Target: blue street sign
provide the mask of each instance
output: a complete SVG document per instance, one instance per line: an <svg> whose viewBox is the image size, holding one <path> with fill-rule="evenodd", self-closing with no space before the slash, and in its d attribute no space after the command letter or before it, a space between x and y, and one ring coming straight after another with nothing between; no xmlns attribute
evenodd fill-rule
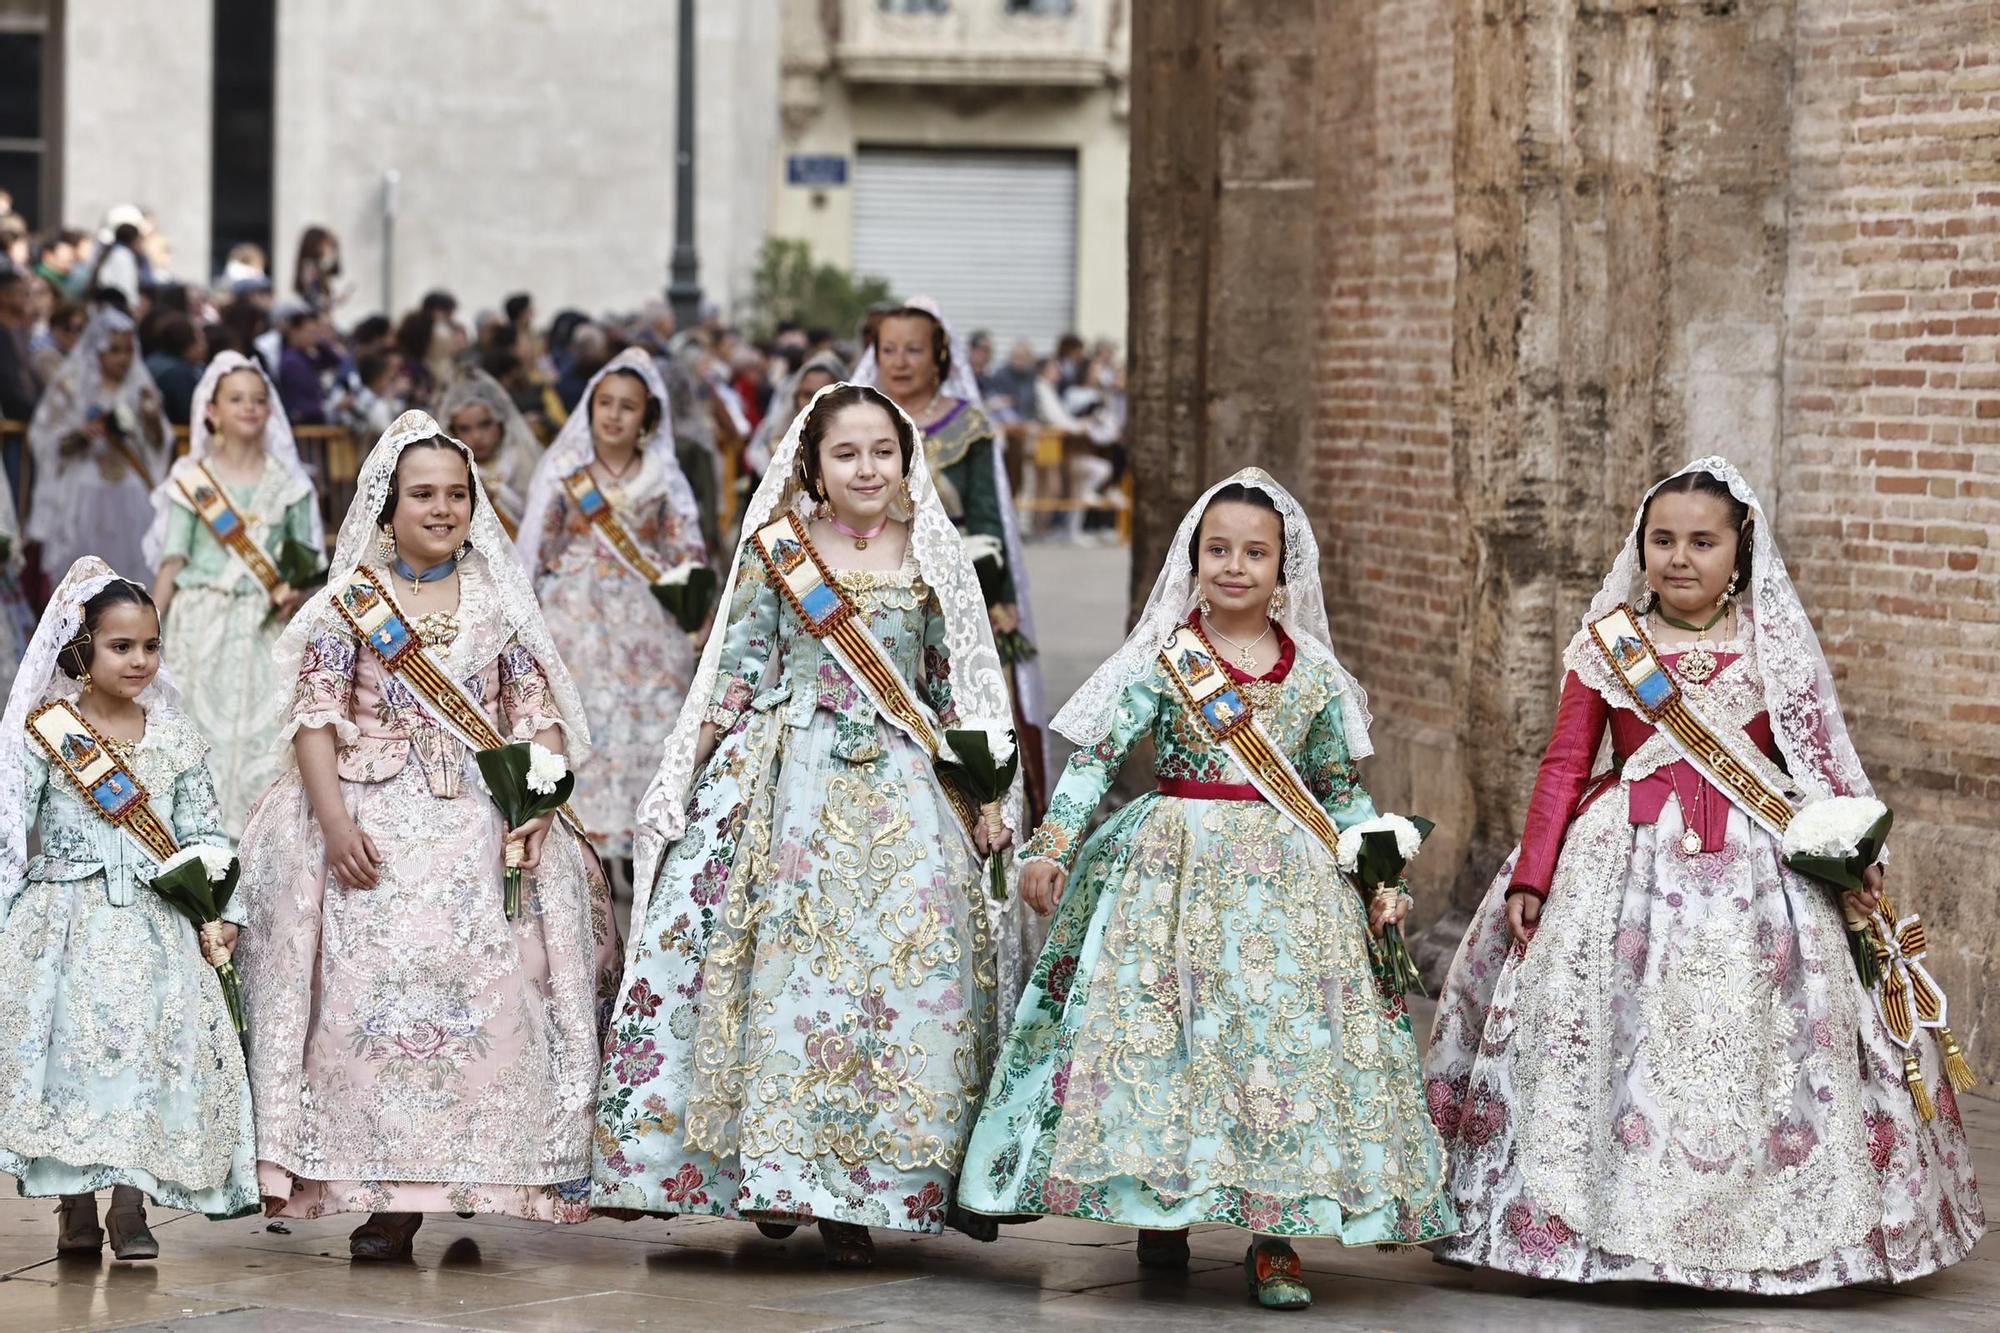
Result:
<svg viewBox="0 0 2000 1333"><path fill-rule="evenodd" d="M847 185L848 159L842 155L793 154L787 156L787 184L822 188Z"/></svg>

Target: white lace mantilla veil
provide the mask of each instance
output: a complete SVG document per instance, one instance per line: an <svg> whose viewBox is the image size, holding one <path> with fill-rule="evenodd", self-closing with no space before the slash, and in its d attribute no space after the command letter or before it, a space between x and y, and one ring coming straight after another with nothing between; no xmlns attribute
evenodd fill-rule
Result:
<svg viewBox="0 0 2000 1333"><path fill-rule="evenodd" d="M372 563L379 529L375 520L388 495L402 451L414 441L435 436L447 440L468 462L475 499L466 565L476 564L493 588L508 628L546 675L551 699L564 728L568 763L574 770L589 756L590 740L582 701L544 621L528 575L499 522L476 467L470 467L470 450L449 435L425 412L410 409L395 420L366 457L357 478L355 497L341 526L328 574L329 583L314 594L287 626L274 650L284 702L289 702L309 640L325 626L347 630L347 623L330 604L330 587L365 562ZM290 745L283 747L287 766L297 763Z"/></svg>
<svg viewBox="0 0 2000 1333"><path fill-rule="evenodd" d="M788 410L800 384L807 375L817 372L829 374L835 382L848 379L849 373L846 363L833 353L827 352L808 359L781 383L770 401L770 407L752 435L744 451L745 466L760 476L768 469L772 446L789 419L781 415Z"/></svg>
<svg viewBox="0 0 2000 1333"><path fill-rule="evenodd" d="M1873 795L1841 713L1828 663L1776 546L1773 527L1746 480L1726 458L1711 456L1694 460L1649 490L1635 513L1632 527L1577 634L1565 650L1564 664L1614 707L1636 712L1630 695L1591 640L1588 626L1623 602L1639 608L1648 589L1638 550L1639 524L1651 497L1668 482L1690 473L1707 473L1723 483L1752 513L1752 575L1748 596L1738 601L1752 630L1752 641L1767 708L1788 775L1807 798Z"/></svg>
<svg viewBox="0 0 2000 1333"><path fill-rule="evenodd" d="M295 503L300 495L316 493L312 478L301 461L289 422L276 388L260 361L226 349L210 362L192 395L190 418L190 446L188 454L175 462L166 478L153 492L154 519L144 538L142 549L148 562L157 566L164 551L172 506L191 507L177 483L208 457L215 447L215 435L206 422L207 409L224 376L242 370L254 371L264 382L271 411L264 433L263 447L268 457L297 482L285 504ZM316 555L324 552L324 527L317 502L310 506L311 543ZM274 527L282 515L268 516Z"/></svg>
<svg viewBox="0 0 2000 1333"><path fill-rule="evenodd" d="M509 480L510 484L525 487L531 482L533 472L545 451L525 418L501 384L483 369L472 367L464 370L448 385L436 418L447 430L459 411L475 403L485 405L501 426L501 441L490 468Z"/></svg>
<svg viewBox="0 0 2000 1333"><path fill-rule="evenodd" d="M538 568L539 549L549 510L562 490L564 480L591 461L595 450L588 409L596 389L606 376L619 372L637 373L660 408L659 424L650 438L640 442L641 467L628 488L630 493L649 493L654 484L664 486L671 507L680 517L698 525L700 514L697 500L679 465L674 442L671 401L652 355L636 345L621 352L590 378L581 399L534 470L516 544L521 563L531 574Z"/></svg>
<svg viewBox="0 0 2000 1333"><path fill-rule="evenodd" d="M1013 712L976 573L932 483L915 423L883 395L919 441L911 462L909 482L915 505L908 538L920 575L933 592L944 615L954 704L962 722L989 721L1008 725ZM709 697L713 692L727 626L719 622L707 640L684 707L666 742L661 765L640 803L637 819L633 908L627 966L641 936L646 906L666 848L684 832L687 801L696 777L694 756ZM824 387L793 419L745 513L743 533L717 604L725 617L742 573L749 537L786 510L808 520L814 506L797 479L802 427L822 397L846 385L838 383ZM1006 826L1020 833L1022 788L1018 778L1002 808ZM982 895L991 914L998 906Z"/></svg>
<svg viewBox="0 0 2000 1333"><path fill-rule="evenodd" d="M1006 465L1004 439L996 433L991 453L1002 522L1005 564L1013 582L1021 633L1031 642L1036 642L1032 601L1020 527ZM940 386L940 393L967 402L984 411L983 396L971 367L967 343L957 335L934 298L919 295L904 302L901 308L919 310L935 318L947 341L952 369L950 377ZM1036 724L1047 715L1042 687L1042 674L1037 661L1029 660L1015 674L1023 717ZM855 382L878 387L879 373L874 348L865 347L853 375Z"/></svg>
<svg viewBox="0 0 2000 1333"><path fill-rule="evenodd" d="M19 666L0 726L0 883L15 882L25 873L28 861L27 851L32 815L25 791L28 747L35 745L25 729L28 716L39 705L59 697L75 698L81 685L58 667L57 656L81 626L84 605L113 581L126 581L96 555L77 559L56 589L31 638ZM154 680L138 698L149 713L157 706L178 707L179 694L164 662Z"/></svg>
<svg viewBox="0 0 2000 1333"><path fill-rule="evenodd" d="M1124 644L1094 672L1057 714L1051 726L1082 749L1089 749L1109 735L1124 690L1153 672L1161 647L1195 609L1199 591L1188 553L1206 509L1218 492L1234 484L1269 494L1283 522L1285 606L1279 620L1302 654L1329 665L1340 683L1344 735L1350 759L1358 760L1374 753L1368 730L1372 721L1365 692L1334 654L1321 582L1319 549L1308 516L1293 496L1260 467L1242 469L1207 489L1187 512L1173 536L1163 568L1134 627Z"/></svg>

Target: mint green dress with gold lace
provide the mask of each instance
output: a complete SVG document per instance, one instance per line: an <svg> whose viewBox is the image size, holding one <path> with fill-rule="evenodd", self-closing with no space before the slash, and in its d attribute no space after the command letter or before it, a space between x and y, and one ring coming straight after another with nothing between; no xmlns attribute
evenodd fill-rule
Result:
<svg viewBox="0 0 2000 1333"><path fill-rule="evenodd" d="M1023 852L1073 867L1049 939L1016 1013L970 1146L959 1186L961 1205L990 1214L1057 1214L1160 1230L1216 1221L1275 1236L1329 1236L1350 1244L1426 1242L1455 1232L1455 1213L1442 1187L1444 1156L1421 1094L1419 1056L1400 998L1380 987L1370 963L1365 904L1319 843L1248 787L1231 759L1158 669L1125 689L1110 735L1071 759L1045 821ZM1376 816L1347 753L1335 669L1286 640L1271 674L1238 682L1264 729L1341 828ZM1152 737L1160 789L1126 805L1086 842L1084 827L1134 743Z"/></svg>

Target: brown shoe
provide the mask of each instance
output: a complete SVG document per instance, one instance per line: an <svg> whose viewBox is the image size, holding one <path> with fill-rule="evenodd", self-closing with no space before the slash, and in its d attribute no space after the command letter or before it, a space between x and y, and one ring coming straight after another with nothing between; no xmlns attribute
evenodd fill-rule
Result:
<svg viewBox="0 0 2000 1333"><path fill-rule="evenodd" d="M148 1228L142 1191L129 1186L118 1186L113 1189L111 1205L104 1217L114 1258L125 1261L149 1261L159 1258L159 1246L157 1240Z"/></svg>
<svg viewBox="0 0 2000 1333"><path fill-rule="evenodd" d="M357 1260L380 1261L408 1260L412 1257L414 1236L424 1220L422 1213L376 1213L350 1234L350 1257Z"/></svg>
<svg viewBox="0 0 2000 1333"><path fill-rule="evenodd" d="M869 1229L864 1226L822 1219L817 1223L824 1244L828 1263L834 1268L853 1269L873 1268L875 1260L875 1250Z"/></svg>
<svg viewBox="0 0 2000 1333"><path fill-rule="evenodd" d="M59 1217L58 1255L97 1255L103 1245L104 1233L99 1224L95 1194L62 1195L56 1211Z"/></svg>

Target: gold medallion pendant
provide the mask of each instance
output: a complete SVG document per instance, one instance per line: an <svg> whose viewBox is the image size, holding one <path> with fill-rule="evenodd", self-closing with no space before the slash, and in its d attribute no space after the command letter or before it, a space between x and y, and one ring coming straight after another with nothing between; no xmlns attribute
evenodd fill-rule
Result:
<svg viewBox="0 0 2000 1333"><path fill-rule="evenodd" d="M1686 830L1680 838L1680 849L1684 855L1691 858L1700 854L1703 849L1701 834L1693 830Z"/></svg>

